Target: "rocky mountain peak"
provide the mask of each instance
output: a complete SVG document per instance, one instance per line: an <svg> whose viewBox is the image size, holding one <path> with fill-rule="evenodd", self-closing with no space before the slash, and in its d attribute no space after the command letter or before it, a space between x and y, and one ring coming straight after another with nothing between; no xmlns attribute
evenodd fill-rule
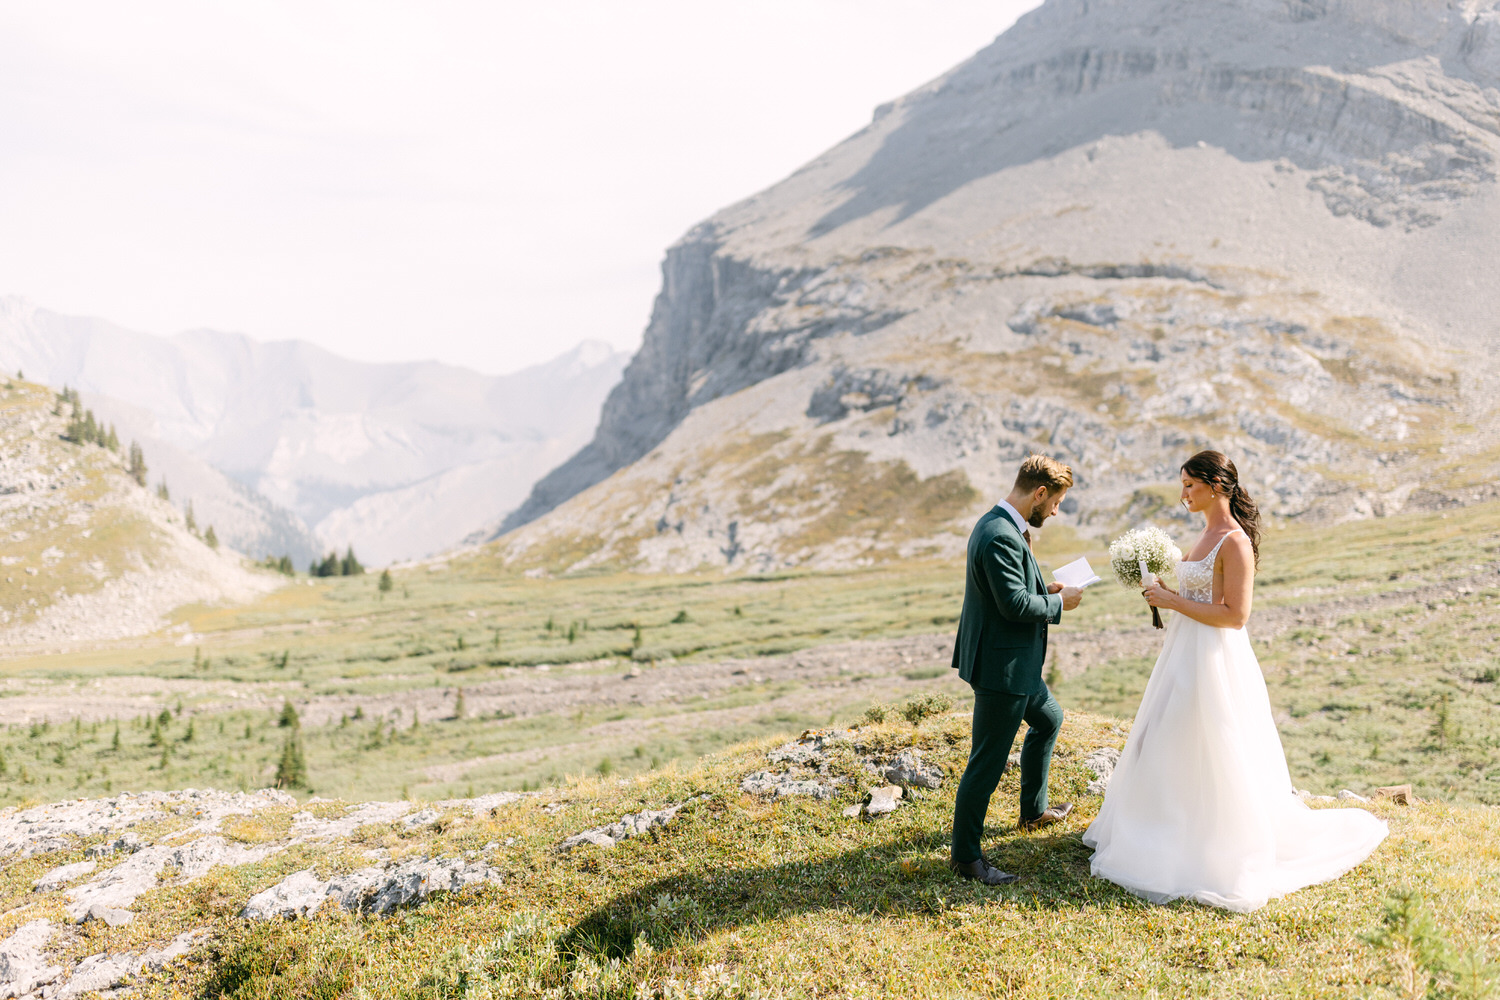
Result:
<svg viewBox="0 0 1500 1000"><path fill-rule="evenodd" d="M1168 483L1185 454L1209 444L1234 453L1276 515L1358 516L1399 510L1461 451L1484 449L1500 286L1489 278L1500 252L1500 114L1495 3L1050 0L966 63L878 111L872 123L786 179L699 224L666 254L662 289L641 348L608 401L594 442L540 483L506 526L513 558L580 566L806 565L944 550L1005 485L1012 463L1031 449L1052 452L1080 469L1074 524L1111 523L1148 509L1151 483ZM887 489L912 497L925 486L944 497L912 510L860 500ZM1455 498L1484 474L1473 467L1439 478Z"/></svg>

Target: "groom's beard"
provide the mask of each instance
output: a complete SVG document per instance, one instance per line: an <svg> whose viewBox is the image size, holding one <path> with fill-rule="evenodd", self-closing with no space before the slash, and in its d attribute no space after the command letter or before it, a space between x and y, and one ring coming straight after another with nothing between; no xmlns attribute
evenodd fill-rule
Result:
<svg viewBox="0 0 1500 1000"><path fill-rule="evenodd" d="M1039 529L1043 527L1047 516L1039 509L1034 508L1027 518L1027 523L1032 527Z"/></svg>

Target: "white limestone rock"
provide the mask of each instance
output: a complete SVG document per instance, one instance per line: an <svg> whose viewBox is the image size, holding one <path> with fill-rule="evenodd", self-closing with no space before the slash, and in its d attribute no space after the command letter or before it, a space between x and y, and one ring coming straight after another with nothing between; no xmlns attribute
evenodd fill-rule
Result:
<svg viewBox="0 0 1500 1000"><path fill-rule="evenodd" d="M1121 751L1114 747L1101 747L1090 752L1083 760L1083 765L1093 771L1095 777L1086 788L1086 794L1103 796L1107 789L1115 767L1120 757Z"/></svg>
<svg viewBox="0 0 1500 1000"><path fill-rule="evenodd" d="M24 997L43 985L55 981L62 971L60 966L50 964L41 952L55 933L49 920L42 919L25 923L0 943L0 998Z"/></svg>
<svg viewBox="0 0 1500 1000"><path fill-rule="evenodd" d="M655 827L669 823L688 802L683 802L658 810L648 810L624 815L620 820L605 826L580 832L564 840L560 846L560 851L567 852L586 843L607 849L612 848L625 839L640 835Z"/></svg>
<svg viewBox="0 0 1500 1000"><path fill-rule="evenodd" d="M312 915L328 901L351 913L385 914L403 906L423 902L436 892L458 892L488 883L498 884L503 878L503 872L485 863L458 858L414 858L398 863L370 867L322 881L310 870L298 871L276 885L252 897L240 914L248 920L292 919Z"/></svg>
<svg viewBox="0 0 1500 1000"><path fill-rule="evenodd" d="M923 760L921 749L911 748L901 752L884 767L883 772L886 779L896 785L907 788L937 789L942 785L943 774L940 768Z"/></svg>
<svg viewBox="0 0 1500 1000"><path fill-rule="evenodd" d="M94 871L98 863L90 859L55 868L41 876L34 883L33 892L49 892L61 888L75 880Z"/></svg>

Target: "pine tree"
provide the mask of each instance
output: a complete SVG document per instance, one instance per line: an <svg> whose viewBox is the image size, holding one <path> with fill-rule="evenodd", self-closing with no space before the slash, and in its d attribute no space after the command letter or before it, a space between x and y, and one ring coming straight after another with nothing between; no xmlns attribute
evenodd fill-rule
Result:
<svg viewBox="0 0 1500 1000"><path fill-rule="evenodd" d="M113 751L118 752L121 748L120 730L119 730L118 721L115 726L111 747Z"/></svg>
<svg viewBox="0 0 1500 1000"><path fill-rule="evenodd" d="M378 589L382 594L390 592L393 588L393 580L388 568L383 570L378 583Z"/></svg>
<svg viewBox="0 0 1500 1000"><path fill-rule="evenodd" d="M290 555L283 555L279 560L277 564L277 569L283 574L287 576L295 576L295 569Z"/></svg>
<svg viewBox="0 0 1500 1000"><path fill-rule="evenodd" d="M141 446L136 442L132 440L129 451L128 472L142 488L146 485L146 478L148 469Z"/></svg>
<svg viewBox="0 0 1500 1000"><path fill-rule="evenodd" d="M186 530L192 534L197 535L197 525L193 509L192 503L189 499L185 507L184 516L184 522Z"/></svg>
<svg viewBox="0 0 1500 1000"><path fill-rule="evenodd" d="M219 543L216 533L212 525L208 525L204 537L204 542L212 549L217 550Z"/></svg>
<svg viewBox="0 0 1500 1000"><path fill-rule="evenodd" d="M159 484L157 490L157 495L159 499L166 502L170 502L170 493L167 482L163 479Z"/></svg>
<svg viewBox="0 0 1500 1000"><path fill-rule="evenodd" d="M347 549L346 553L341 562L340 567L340 575L346 576L361 575L365 572L364 568L357 559L350 544Z"/></svg>
<svg viewBox="0 0 1500 1000"><path fill-rule="evenodd" d="M294 729L285 742L277 768L275 783L277 788L298 788L305 787L307 783L307 771L305 757L300 738L300 731Z"/></svg>
<svg viewBox="0 0 1500 1000"><path fill-rule="evenodd" d="M113 424L111 424L101 443L107 448L112 451L118 453L120 449L120 444L116 430Z"/></svg>
<svg viewBox="0 0 1500 1000"><path fill-rule="evenodd" d="M296 729L300 729L300 720L298 714L289 699L286 699L278 719L278 726Z"/></svg>

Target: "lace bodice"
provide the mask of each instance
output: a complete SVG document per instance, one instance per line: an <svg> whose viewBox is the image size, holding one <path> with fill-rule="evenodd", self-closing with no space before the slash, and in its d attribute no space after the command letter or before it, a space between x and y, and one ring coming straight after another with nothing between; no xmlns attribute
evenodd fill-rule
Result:
<svg viewBox="0 0 1500 1000"><path fill-rule="evenodd" d="M1236 528L1223 536L1204 559L1191 561L1183 559L1177 565L1177 575L1181 594L1190 600L1205 603L1212 603L1213 596L1214 569L1218 553L1225 540L1240 529Z"/></svg>

